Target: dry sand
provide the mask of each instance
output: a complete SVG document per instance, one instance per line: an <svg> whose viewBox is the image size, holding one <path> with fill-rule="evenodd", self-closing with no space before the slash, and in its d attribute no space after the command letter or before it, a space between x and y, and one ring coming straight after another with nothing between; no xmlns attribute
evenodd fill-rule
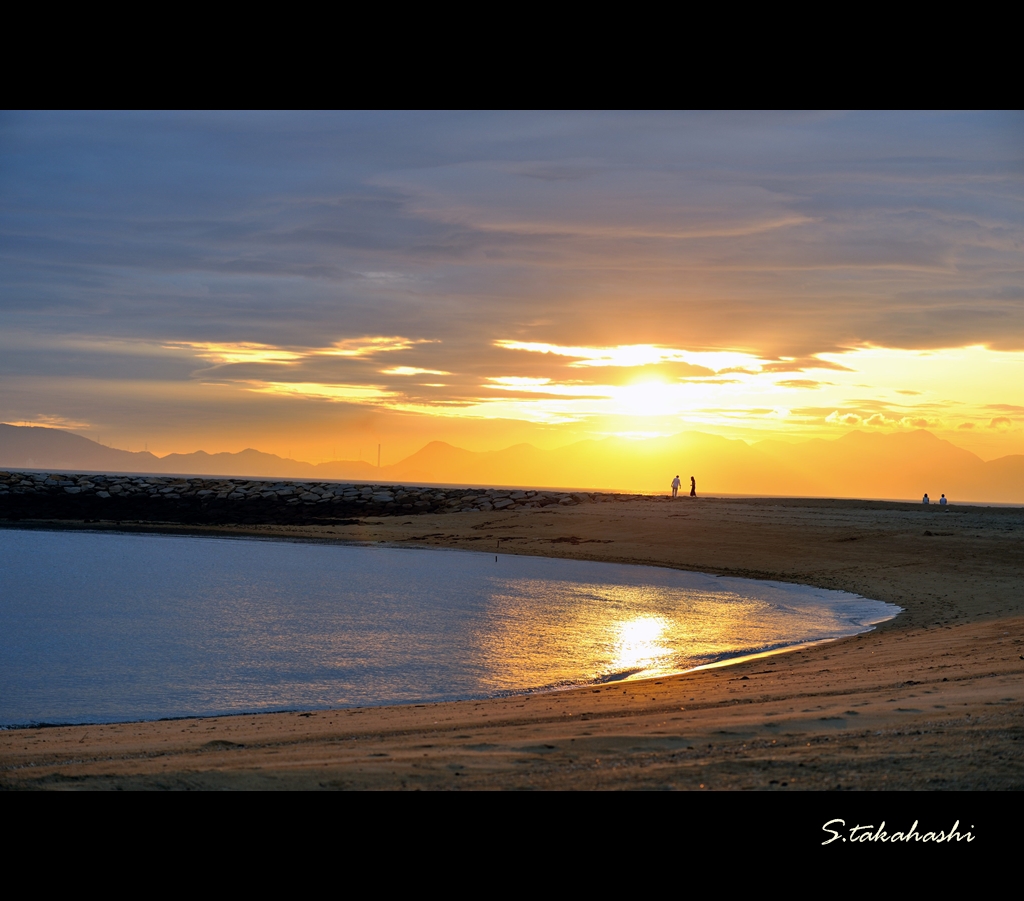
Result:
<svg viewBox="0 0 1024 901"><path fill-rule="evenodd" d="M468 789L1020 789L1024 782L1024 509L938 507L855 501L771 499L660 498L608 501L569 508L368 520L357 526L248 529L259 533L463 548L513 553L646 564L839 589L900 605L906 612L872 632L817 647L674 677L486 701L90 726L19 729L0 732L0 788Z"/></svg>

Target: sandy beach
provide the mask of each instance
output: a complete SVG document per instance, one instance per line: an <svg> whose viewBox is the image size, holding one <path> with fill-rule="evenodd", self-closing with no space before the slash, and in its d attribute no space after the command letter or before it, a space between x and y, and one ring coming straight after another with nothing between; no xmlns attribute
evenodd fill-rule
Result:
<svg viewBox="0 0 1024 901"><path fill-rule="evenodd" d="M353 525L226 528L211 531L455 548L653 565L837 589L896 604L905 612L870 633L815 647L672 677L484 701L88 726L28 728L0 732L0 787L8 789L903 789L1021 789L1024 785L1024 509L831 500L691 498L621 498L577 506L501 512L369 518Z"/></svg>

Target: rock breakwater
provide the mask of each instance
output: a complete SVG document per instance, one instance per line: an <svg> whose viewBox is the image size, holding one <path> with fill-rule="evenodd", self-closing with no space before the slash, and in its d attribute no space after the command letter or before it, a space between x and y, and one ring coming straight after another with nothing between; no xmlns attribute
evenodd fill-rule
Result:
<svg viewBox="0 0 1024 901"><path fill-rule="evenodd" d="M11 520L34 519L65 519L89 521L109 521L221 523L304 523L333 522L357 517L493 511L565 506L627 498L623 495L542 490L442 488L356 483L262 480L236 478L0 471L0 518Z"/></svg>

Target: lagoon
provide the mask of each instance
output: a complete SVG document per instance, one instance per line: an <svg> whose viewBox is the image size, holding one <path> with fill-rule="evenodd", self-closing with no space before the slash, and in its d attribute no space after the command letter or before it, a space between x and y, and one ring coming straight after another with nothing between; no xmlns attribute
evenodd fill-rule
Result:
<svg viewBox="0 0 1024 901"><path fill-rule="evenodd" d="M43 723L93 723L278 710L412 703L475 698L664 675L722 661L855 634L895 615L900 608L849 594L789 584L718 577L663 568L463 551L167 535L2 529L0 538L0 727Z"/></svg>

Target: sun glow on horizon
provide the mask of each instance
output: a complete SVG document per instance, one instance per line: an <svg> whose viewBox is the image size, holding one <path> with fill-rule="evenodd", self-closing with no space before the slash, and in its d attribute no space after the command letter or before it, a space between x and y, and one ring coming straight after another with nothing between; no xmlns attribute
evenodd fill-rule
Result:
<svg viewBox="0 0 1024 901"><path fill-rule="evenodd" d="M493 341L475 354L460 352L443 370L430 365L436 358L426 339L379 336L341 340L328 347L301 349L258 343L178 343L164 347L197 355L223 369L195 371L194 379L229 390L372 408L380 413L411 414L440 422L455 420L505 421L555 428L571 427L576 435L607 436L669 435L692 429L747 440L831 437L850 427L889 431L923 428L949 435L957 444L992 456L1020 434L1024 420L1024 352L995 351L981 345L948 349L912 350L865 346L798 357L762 358L745 351L694 351L652 344L593 347L506 340ZM396 366L368 369L367 359L383 353L401 353ZM508 349L521 352L512 372L506 371ZM244 377L233 376L229 364L247 364ZM267 377L254 377L253 367L267 367Z"/></svg>
<svg viewBox="0 0 1024 901"><path fill-rule="evenodd" d="M384 465L438 441L482 454L528 444L543 450L579 444L610 460L607 480L619 480L618 456L656 457L663 437L708 444L831 441L857 429L879 444L912 444L919 428L987 460L1024 454L1024 309L1021 274L1024 113L1018 111L832 112L274 112L257 114L22 111L7 112L0 159L5 241L0 243L3 320L0 338L0 420L74 430L106 445L182 453L257 448L289 457L372 459L382 443ZM628 447L611 438L650 438L649 448Z"/></svg>

